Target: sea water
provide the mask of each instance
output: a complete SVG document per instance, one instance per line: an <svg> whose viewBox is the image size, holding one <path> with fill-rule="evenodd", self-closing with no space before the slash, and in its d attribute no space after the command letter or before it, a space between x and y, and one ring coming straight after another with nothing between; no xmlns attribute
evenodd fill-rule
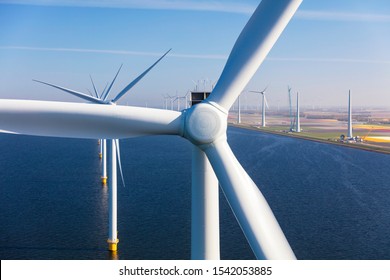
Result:
<svg viewBox="0 0 390 280"><path fill-rule="evenodd" d="M0 259L190 259L191 191L191 143L177 136L155 136L121 140L121 156L125 185L118 179L118 252L115 256L107 252L108 224L108 188L101 185L101 162L98 156L99 148L97 140L70 139L0 134ZM228 141L238 159L256 183L268 201L298 259L390 259L390 188L389 155L236 128L228 128ZM222 193L220 193L221 245L221 259L255 259Z"/></svg>

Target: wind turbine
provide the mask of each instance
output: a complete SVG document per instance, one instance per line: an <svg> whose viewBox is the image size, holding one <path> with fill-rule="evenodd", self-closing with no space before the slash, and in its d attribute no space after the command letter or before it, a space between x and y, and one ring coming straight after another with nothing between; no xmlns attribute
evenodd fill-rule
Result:
<svg viewBox="0 0 390 280"><path fill-rule="evenodd" d="M353 138L352 127L352 114L351 97L351 91L349 90L348 107L348 136L347 134L348 139Z"/></svg>
<svg viewBox="0 0 390 280"><path fill-rule="evenodd" d="M98 141L98 145L100 145L99 159L100 159L105 163L106 159L105 161L105 155L103 156L105 153L103 146L103 139L99 139ZM100 98L100 95L99 95L93 80L91 75L89 75L93 87L94 93L94 95L88 88L87 91L89 92L91 96L96 96L94 97ZM103 185L106 185L106 181L107 177L103 175L104 174L106 174L104 168L105 164L104 165L103 163L102 180ZM102 94L105 90L107 86L107 83L106 86L102 92Z"/></svg>
<svg viewBox="0 0 390 280"><path fill-rule="evenodd" d="M119 241L117 237L117 166L118 164L123 185L125 184L121 165L120 154L119 139L112 138L110 139L111 155L109 181L110 179L109 194L109 231L108 238L109 250L114 252L117 251L117 245ZM96 97L92 96L56 85L36 80L34 81L56 88L84 99L96 104L102 104L115 106L117 101L122 97L144 77L148 72L170 52L171 49L165 53L153 64L130 83L111 100L107 100L111 89L122 67L122 64L120 67L106 91L103 91L99 97L92 79L91 79L95 91ZM103 157L106 158L106 138L102 139L103 147ZM105 161L103 161L103 173L102 178L104 184L107 177L105 174L106 170Z"/></svg>
<svg viewBox="0 0 390 280"><path fill-rule="evenodd" d="M150 135L180 135L188 140L207 157L217 177L223 192L256 257L260 259L296 259L294 254L267 202L258 188L235 157L227 141L227 121L228 111L255 73L303 0L262 0L237 40L233 48L222 73L213 91L207 99L189 109L180 112L148 108L120 106L107 106L105 111L100 104L80 104L61 102L22 100L0 100L0 129L14 133L45 136L67 137L96 139L101 138L117 139ZM207 210L203 219L207 220L208 215ZM201 164L195 159L195 164Z"/></svg>
<svg viewBox="0 0 390 280"><path fill-rule="evenodd" d="M296 108L297 113L295 114L297 114L296 121L296 130L294 131L298 132L301 132L300 123L300 117L299 102L299 92L297 92L297 110Z"/></svg>
<svg viewBox="0 0 390 280"><path fill-rule="evenodd" d="M194 91L198 91L198 83L193 80L191 81L193 82L195 86Z"/></svg>
<svg viewBox="0 0 390 280"><path fill-rule="evenodd" d="M249 91L251 92L258 93L262 95L262 127L265 127L266 126L265 117L265 107L269 108L268 107L268 104L266 99L265 92L267 88L267 87L262 91Z"/></svg>
<svg viewBox="0 0 390 280"><path fill-rule="evenodd" d="M188 109L189 105L189 102L188 97L190 93L189 89L186 94L182 97L181 98L185 100L185 109Z"/></svg>
<svg viewBox="0 0 390 280"><path fill-rule="evenodd" d="M177 101L177 111L180 111L180 100L185 100L185 109L188 109L188 95L190 92L189 90L185 95L181 96L180 96L177 94L173 101Z"/></svg>
<svg viewBox="0 0 390 280"><path fill-rule="evenodd" d="M176 97L173 97L168 94L167 95L167 96L170 102L170 110L173 110L173 107L174 101Z"/></svg>
<svg viewBox="0 0 390 280"><path fill-rule="evenodd" d="M101 174L102 185L105 186L107 185L107 143L106 139L99 139L100 146L100 150L99 157L102 161L102 176ZM107 83L100 95L97 90L94 82L91 75L89 75L93 88L96 97L100 99L102 99L108 86L108 81ZM94 95L90 92L92 97Z"/></svg>
<svg viewBox="0 0 390 280"><path fill-rule="evenodd" d="M176 90L176 97L174 97L173 102L177 101L175 102L177 102L177 111L180 111L180 98Z"/></svg>
<svg viewBox="0 0 390 280"><path fill-rule="evenodd" d="M289 130L290 132L293 131L293 123L292 106L292 102L291 89L293 89L289 86L288 85L288 90L289 104L289 108L290 122L290 126Z"/></svg>
<svg viewBox="0 0 390 280"><path fill-rule="evenodd" d="M164 106L165 110L168 110L168 99L170 99L170 97L165 95L162 95L164 100Z"/></svg>

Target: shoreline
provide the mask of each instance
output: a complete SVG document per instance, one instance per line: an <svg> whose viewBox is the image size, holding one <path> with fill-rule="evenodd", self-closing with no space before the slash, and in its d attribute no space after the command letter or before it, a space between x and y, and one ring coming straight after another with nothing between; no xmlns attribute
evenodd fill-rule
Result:
<svg viewBox="0 0 390 280"><path fill-rule="evenodd" d="M343 143L335 141L307 136L300 135L296 133L288 133L270 130L265 129L256 127L248 124L244 124L228 123L228 126L230 126L250 130L255 131L282 136L296 138L304 140L336 145L349 148L358 149L373 152L384 154L390 154L390 149L387 149L384 147L375 146L370 144L352 143Z"/></svg>

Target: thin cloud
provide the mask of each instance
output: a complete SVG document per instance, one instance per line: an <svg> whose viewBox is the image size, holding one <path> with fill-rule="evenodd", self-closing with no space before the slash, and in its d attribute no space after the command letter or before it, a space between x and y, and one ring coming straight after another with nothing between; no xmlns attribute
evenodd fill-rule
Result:
<svg viewBox="0 0 390 280"><path fill-rule="evenodd" d="M86 53L105 54L118 55L122 55L145 56L152 56L156 57L161 56L162 53L148 52L133 51L123 50L115 50L93 49L67 48L55 48L39 47L17 46L0 46L0 49L9 50L29 51L54 52L63 52ZM203 54L205 55L199 54L186 54L172 53L167 55L171 57L183 58L196 59L207 59L226 60L227 56L223 55Z"/></svg>
<svg viewBox="0 0 390 280"><path fill-rule="evenodd" d="M126 50L115 50L93 49L67 48L55 48L39 47L17 46L0 46L0 49L9 50L29 51L54 52L63 52L88 53L118 55L146 56L160 57L162 53L154 52L145 52ZM359 59L333 58L294 58L270 57L265 59L269 61L292 62L304 62L327 63L350 63L373 64L390 64L390 60ZM182 54L173 52L167 55L171 57L190 59L198 59L221 60L227 60L228 55L216 54Z"/></svg>
<svg viewBox="0 0 390 280"><path fill-rule="evenodd" d="M147 56L156 56L160 55L159 53L145 52L130 51L122 50L113 50L95 49L91 49L69 48L55 48L39 47L17 46L0 46L0 49L16 50L27 51L39 51L60 52L66 52L87 53L94 53L109 54L126 55Z"/></svg>
<svg viewBox="0 0 390 280"><path fill-rule="evenodd" d="M347 13L341 12L314 11L313 11L305 10L302 11L298 11L296 16L300 19L308 20L323 21L336 21L357 22L390 22L390 15L372 14Z"/></svg>
<svg viewBox="0 0 390 280"><path fill-rule="evenodd" d="M279 61L284 62L288 61L293 62L304 62L325 63L350 63L369 64L390 64L390 60L384 60L364 59L360 59L332 58L283 58L271 57L267 60L274 61Z"/></svg>
<svg viewBox="0 0 390 280"><path fill-rule="evenodd" d="M221 1L200 1L168 0L129 0L125 1L121 0L82 0L84 1L76 0L0 0L0 4L28 5L45 6L54 6L77 7L86 7L109 8L147 9L160 10L180 10L203 11L209 11L233 13L249 14L253 12L256 6L247 4L237 3L229 3Z"/></svg>

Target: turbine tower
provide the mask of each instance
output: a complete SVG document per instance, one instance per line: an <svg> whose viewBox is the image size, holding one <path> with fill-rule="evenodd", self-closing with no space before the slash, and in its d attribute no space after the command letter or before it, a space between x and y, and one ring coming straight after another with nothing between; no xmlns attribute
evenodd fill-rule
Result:
<svg viewBox="0 0 390 280"><path fill-rule="evenodd" d="M173 108L175 97L173 97L168 94L167 96L168 96L170 104L170 110L173 110Z"/></svg>
<svg viewBox="0 0 390 280"><path fill-rule="evenodd" d="M182 97L185 101L185 109L188 109L189 107L189 102L188 97L190 93L190 91L186 91L188 92Z"/></svg>
<svg viewBox="0 0 390 280"><path fill-rule="evenodd" d="M268 107L268 104L266 99L265 92L267 88L267 87L262 91L252 91L250 92L258 93L262 95L262 127L266 127L265 114L265 107L269 108Z"/></svg>
<svg viewBox="0 0 390 280"><path fill-rule="evenodd" d="M170 99L170 97L168 96L162 95L164 100L164 106L165 110L168 110L168 99Z"/></svg>
<svg viewBox="0 0 390 280"><path fill-rule="evenodd" d="M292 87L288 86L288 90L289 104L289 108L290 122L290 126L289 130L292 131L293 131L293 122L292 107L292 103L291 88Z"/></svg>
<svg viewBox="0 0 390 280"><path fill-rule="evenodd" d="M179 100L184 100L185 104L184 109L188 109L188 95L190 92L189 90L185 95L181 96L180 97L177 93L176 96L175 98L174 96L173 102L176 101L177 101L177 111L180 111L181 107L180 108L181 101Z"/></svg>
<svg viewBox="0 0 390 280"><path fill-rule="evenodd" d="M45 136L98 139L115 139L156 135L179 135L189 141L206 156L224 194L256 258L261 259L296 259L295 255L264 196L234 155L227 140L227 123L229 110L242 91L247 85L298 8L302 0L263 0L258 7L241 33L234 46L218 81L211 94L205 100L189 109L180 112L158 109L122 106L107 106L103 108L102 104L90 104L25 100L0 100L0 129L12 133Z"/></svg>
<svg viewBox="0 0 390 280"><path fill-rule="evenodd" d="M102 176L101 174L102 185L105 186L107 185L107 140L105 139L101 139L100 144L101 142L102 160Z"/></svg>
<svg viewBox="0 0 390 280"><path fill-rule="evenodd" d="M299 102L299 92L297 92L297 106L296 113L297 111L296 116L296 132L301 132L300 123L300 117Z"/></svg>
<svg viewBox="0 0 390 280"><path fill-rule="evenodd" d="M105 186L107 185L107 148L106 139L99 139L100 146L100 150L99 157L102 161L102 176L101 174L102 185ZM96 98L102 99L102 95L103 96L108 85L108 82L100 95L97 90L94 82L91 75L89 75L93 87L94 93ZM89 90L91 96L94 96Z"/></svg>
<svg viewBox="0 0 390 280"><path fill-rule="evenodd" d="M347 137L349 138L353 138L352 127L352 114L351 97L351 93L349 89L348 109L348 133Z"/></svg>
<svg viewBox="0 0 390 280"><path fill-rule="evenodd" d="M119 140L111 137L110 142L111 151L110 172L109 181L110 179L109 192L109 230L107 243L108 243L109 251L116 252L119 240L117 236L117 166L119 163L119 169L123 185L125 184L120 159L120 153ZM170 52L171 49L165 53L153 64L135 79L130 83L111 100L108 100L109 93L123 65L121 65L114 78L105 92L104 90L99 98L94 83L92 82L96 93L96 97L79 92L56 85L36 80L34 81L53 87L71 94L96 104L101 104L115 106L117 101L122 97L133 87L158 63ZM103 173L102 178L104 184L108 178L105 174L106 170L105 161L103 161ZM105 153L106 139L103 139L103 155L105 158Z"/></svg>

